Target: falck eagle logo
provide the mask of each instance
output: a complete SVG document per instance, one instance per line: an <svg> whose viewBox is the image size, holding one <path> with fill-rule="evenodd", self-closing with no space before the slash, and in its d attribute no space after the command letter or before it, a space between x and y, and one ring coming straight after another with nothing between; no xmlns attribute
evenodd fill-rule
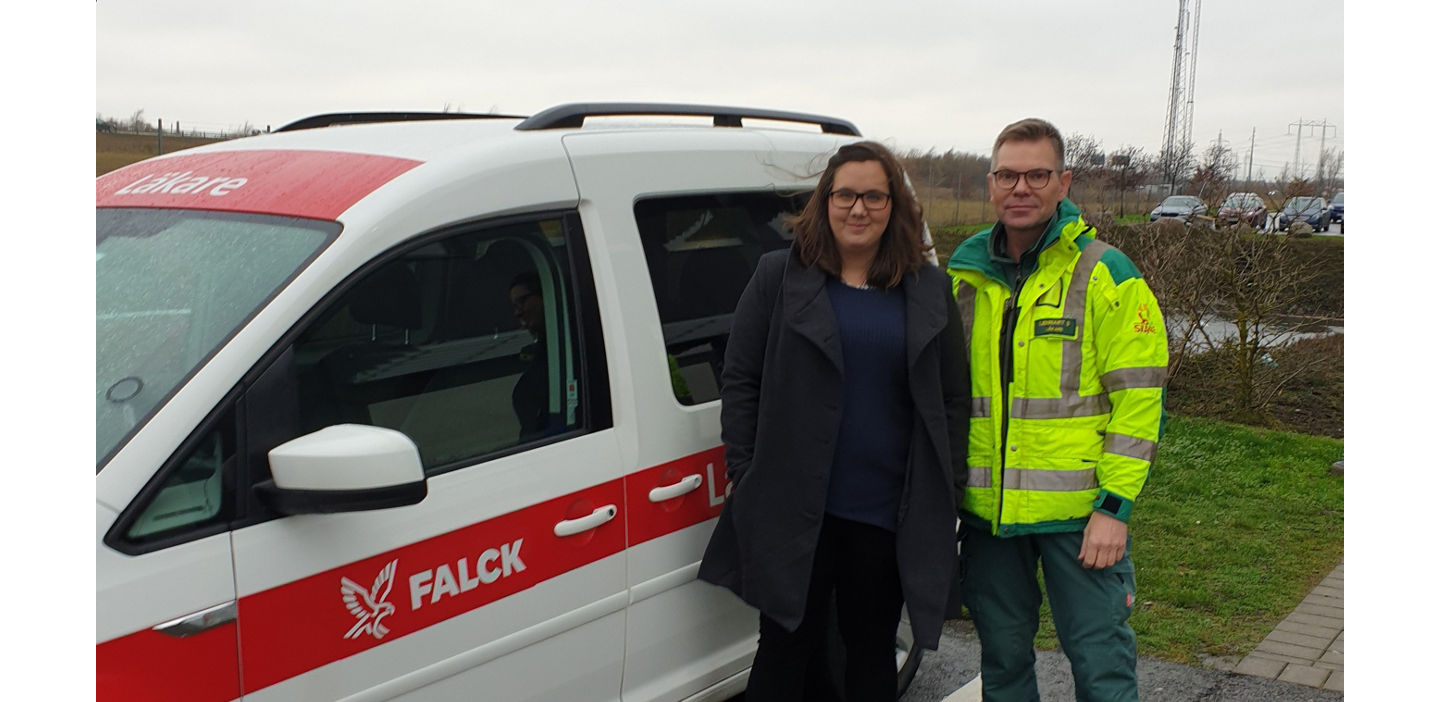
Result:
<svg viewBox="0 0 1440 702"><path fill-rule="evenodd" d="M390 630L381 623L383 618L395 612L395 606L387 601L391 591L399 559L389 562L378 574L372 587L368 590L347 577L341 577L341 592L344 604L348 610L358 621L345 635L345 639L356 639L367 633L378 639L382 639Z"/></svg>

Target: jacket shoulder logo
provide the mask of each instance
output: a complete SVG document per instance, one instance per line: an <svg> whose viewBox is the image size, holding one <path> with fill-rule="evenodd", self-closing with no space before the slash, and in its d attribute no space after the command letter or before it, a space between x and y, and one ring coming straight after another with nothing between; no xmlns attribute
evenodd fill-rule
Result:
<svg viewBox="0 0 1440 702"><path fill-rule="evenodd" d="M389 562L380 572L369 590L346 577L341 577L341 592L343 601L346 607L357 620L356 624L344 635L345 639L355 639L367 633L378 639L383 638L390 630L380 622L383 618L395 612L395 606L387 601L393 584L398 563L398 559Z"/></svg>
<svg viewBox="0 0 1440 702"><path fill-rule="evenodd" d="M1133 326L1134 332L1138 334L1154 334L1157 330L1150 320L1150 312L1147 304L1140 304L1137 310L1138 321Z"/></svg>

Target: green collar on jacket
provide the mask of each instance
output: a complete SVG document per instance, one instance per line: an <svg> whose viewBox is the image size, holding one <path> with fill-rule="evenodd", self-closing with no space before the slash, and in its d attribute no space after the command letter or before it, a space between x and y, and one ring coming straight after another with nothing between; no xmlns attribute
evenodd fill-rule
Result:
<svg viewBox="0 0 1440 702"><path fill-rule="evenodd" d="M1003 228L998 222L990 228L968 238L957 247L947 264L951 271L972 270L1010 287L1001 263L992 257L992 240L998 230ZM1040 240L1039 249L1042 253L1050 248L1063 237L1068 241L1074 241L1086 228L1079 208L1067 198L1059 203L1056 213Z"/></svg>

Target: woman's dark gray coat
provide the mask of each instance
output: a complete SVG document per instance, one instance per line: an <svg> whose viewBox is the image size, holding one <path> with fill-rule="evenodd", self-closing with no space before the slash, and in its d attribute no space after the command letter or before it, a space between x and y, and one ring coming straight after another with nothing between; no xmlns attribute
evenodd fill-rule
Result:
<svg viewBox="0 0 1440 702"><path fill-rule="evenodd" d="M826 499L829 475L841 418L844 379L839 331L825 288L827 276L821 269L804 267L787 249L763 255L737 306L722 372L722 432L728 476L734 484L701 563L699 578L727 588L790 631L800 625ZM908 473L897 522L897 553L902 589L917 645L937 649L956 553L956 507L963 484L970 406L968 369L961 326L948 275L928 264L917 273L905 275L902 284L906 298L906 350L910 388L915 406Z"/></svg>

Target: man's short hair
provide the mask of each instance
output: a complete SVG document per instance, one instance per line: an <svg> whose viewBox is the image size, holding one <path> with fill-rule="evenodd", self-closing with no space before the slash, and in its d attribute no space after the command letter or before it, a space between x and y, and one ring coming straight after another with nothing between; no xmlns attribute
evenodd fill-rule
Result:
<svg viewBox="0 0 1440 702"><path fill-rule="evenodd" d="M1063 139L1058 129L1048 121L1037 118L1028 118L1013 123L1005 127L996 138L992 152L992 159L991 168L994 169L998 151L1002 144L1011 141L1019 141L1023 142L1036 141L1049 138L1057 154L1058 164L1057 171L1063 172L1065 168L1065 152Z"/></svg>
<svg viewBox="0 0 1440 702"><path fill-rule="evenodd" d="M510 281L509 288L520 286L527 288L528 292L535 294L541 294L543 290L538 272L532 269L527 269L515 275Z"/></svg>

